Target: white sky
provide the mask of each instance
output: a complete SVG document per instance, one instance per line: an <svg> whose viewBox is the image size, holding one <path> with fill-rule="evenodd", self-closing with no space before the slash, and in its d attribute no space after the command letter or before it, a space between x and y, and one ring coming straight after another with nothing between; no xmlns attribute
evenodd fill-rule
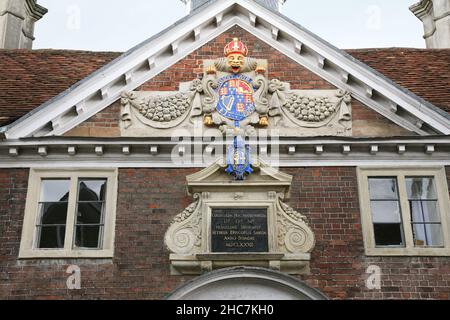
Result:
<svg viewBox="0 0 450 320"><path fill-rule="evenodd" d="M186 14L185 6L178 0L38 0L38 3L49 9L49 13L36 24L34 48L76 49L98 51L125 51L174 23ZM419 0L288 0L283 10L284 14L339 48L414 47L425 48L422 24L407 8Z"/></svg>

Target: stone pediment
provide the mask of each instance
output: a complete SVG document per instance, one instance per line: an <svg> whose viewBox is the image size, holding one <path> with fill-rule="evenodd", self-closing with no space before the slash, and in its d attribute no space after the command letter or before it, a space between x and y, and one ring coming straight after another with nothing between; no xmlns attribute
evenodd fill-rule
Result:
<svg viewBox="0 0 450 320"><path fill-rule="evenodd" d="M187 176L188 190L190 194L201 192L213 191L219 189L227 188L230 190L246 190L257 189L262 186L265 188L269 188L283 193L285 198L289 200L289 192L292 181L292 176L284 173L270 166L262 160L258 160L253 163L254 173L246 177L245 181L238 181L231 179L229 174L226 173L225 169L227 165L223 159L219 159L208 167L194 174Z"/></svg>

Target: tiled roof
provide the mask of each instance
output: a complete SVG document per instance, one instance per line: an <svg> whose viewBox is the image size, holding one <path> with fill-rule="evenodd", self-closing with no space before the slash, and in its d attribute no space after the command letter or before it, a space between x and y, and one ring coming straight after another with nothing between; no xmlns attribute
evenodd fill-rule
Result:
<svg viewBox="0 0 450 320"><path fill-rule="evenodd" d="M388 78L438 107L450 113L450 49L420 49L398 48L390 48L386 49L371 49L345 50L350 54L357 59L383 74Z"/></svg>
<svg viewBox="0 0 450 320"><path fill-rule="evenodd" d="M103 52L91 52L60 50L0 50L0 125L5 125L10 123L67 89L116 57L121 53Z"/></svg>
<svg viewBox="0 0 450 320"><path fill-rule="evenodd" d="M120 55L120 53L112 52L94 52L63 50L0 50L0 125L8 124L65 90L104 65ZM353 56L386 76L395 82L444 110L450 113L450 49L437 50L423 49L388 48L386 49L368 49L346 50Z"/></svg>

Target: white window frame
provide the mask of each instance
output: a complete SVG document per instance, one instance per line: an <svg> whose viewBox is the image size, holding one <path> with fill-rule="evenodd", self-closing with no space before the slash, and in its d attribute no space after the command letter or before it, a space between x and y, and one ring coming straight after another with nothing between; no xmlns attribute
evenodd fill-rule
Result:
<svg viewBox="0 0 450 320"><path fill-rule="evenodd" d="M371 256L450 256L450 202L445 167L421 168L399 168L397 169L385 168L361 167L357 169L358 175L358 181L362 228L366 255ZM418 247L414 246L413 233L411 223L411 219L405 180L405 177L415 177L413 176L433 177L435 182L438 201L438 207L441 220L444 246L440 248L432 247ZM368 179L372 177L397 177L399 197L404 235L405 247L376 247L374 231L371 211Z"/></svg>
<svg viewBox="0 0 450 320"><path fill-rule="evenodd" d="M28 188L25 211L19 255L19 259L44 258L112 258L114 254L115 222L116 218L117 190L118 170L116 169L30 169ZM74 238L75 216L77 199L78 183L78 178L98 178L107 179L103 240L103 245L101 249L73 248ZM70 179L70 184L68 204L68 211L66 225L65 244L64 248L58 249L42 249L36 248L36 234L37 230L36 226L38 217L38 206L41 188L41 183L43 179L52 179L57 178L61 179L65 178Z"/></svg>

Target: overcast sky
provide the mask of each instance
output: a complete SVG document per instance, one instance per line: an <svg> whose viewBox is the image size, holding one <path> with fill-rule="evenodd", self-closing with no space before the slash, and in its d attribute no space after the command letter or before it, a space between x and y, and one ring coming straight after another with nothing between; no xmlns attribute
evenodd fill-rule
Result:
<svg viewBox="0 0 450 320"><path fill-rule="evenodd" d="M36 24L34 49L47 48L72 49L100 51L125 51L172 24L186 14L185 6L178 0L38 0L38 3L49 9L49 13ZM287 0L283 10L284 14L336 46L341 48L410 47L424 48L425 43L422 37L423 28L421 23L407 8L419 0Z"/></svg>

